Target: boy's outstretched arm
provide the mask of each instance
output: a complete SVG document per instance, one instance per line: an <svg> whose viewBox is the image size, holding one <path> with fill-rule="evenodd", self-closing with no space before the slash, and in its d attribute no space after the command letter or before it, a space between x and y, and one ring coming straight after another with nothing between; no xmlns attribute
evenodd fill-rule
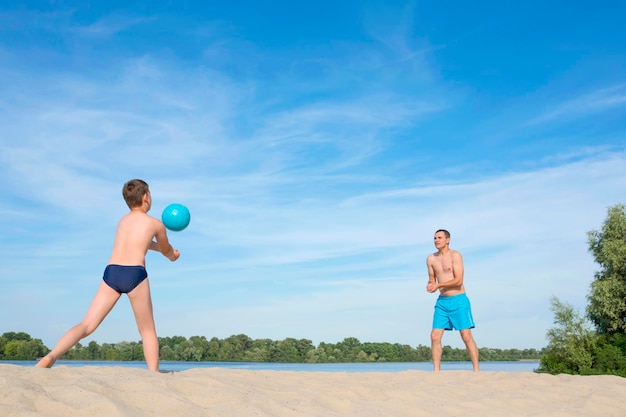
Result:
<svg viewBox="0 0 626 417"><path fill-rule="evenodd" d="M167 235L166 230L163 224L159 222L156 233L155 232L156 242L151 242L150 249L159 251L172 262L177 260L180 255L179 251L173 248L169 242Z"/></svg>

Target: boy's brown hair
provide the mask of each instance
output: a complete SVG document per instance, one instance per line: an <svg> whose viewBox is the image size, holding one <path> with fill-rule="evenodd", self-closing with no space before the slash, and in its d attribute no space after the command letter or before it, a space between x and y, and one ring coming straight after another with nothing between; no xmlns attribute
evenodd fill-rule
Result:
<svg viewBox="0 0 626 417"><path fill-rule="evenodd" d="M140 179L133 179L124 184L122 192L124 199L130 209L131 208L138 207L142 205L143 200L143 196L149 192L149 188L148 184L144 181Z"/></svg>

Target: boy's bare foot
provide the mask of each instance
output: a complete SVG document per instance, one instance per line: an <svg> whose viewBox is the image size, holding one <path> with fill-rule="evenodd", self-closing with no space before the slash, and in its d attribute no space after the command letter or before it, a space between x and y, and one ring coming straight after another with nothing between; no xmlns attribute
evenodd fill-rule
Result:
<svg viewBox="0 0 626 417"><path fill-rule="evenodd" d="M51 368L55 362L56 360L49 356L44 356L36 365L36 367L49 368Z"/></svg>

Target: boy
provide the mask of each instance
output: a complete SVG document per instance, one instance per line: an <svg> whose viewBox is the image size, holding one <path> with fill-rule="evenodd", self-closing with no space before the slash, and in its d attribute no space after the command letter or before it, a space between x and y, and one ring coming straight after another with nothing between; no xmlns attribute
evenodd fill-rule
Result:
<svg viewBox="0 0 626 417"><path fill-rule="evenodd" d="M171 261L176 261L181 254L169 244L164 224L147 214L151 207L151 197L148 184L141 179L132 179L123 186L122 194L130 210L118 223L111 256L104 272L103 280L83 320L67 332L57 343L53 350L38 362L36 366L51 368L57 359L74 346L83 338L93 333L112 309L123 293L128 295L142 340L144 354L149 370L159 371L159 349L153 316L153 310L145 263L145 256L148 250L159 251Z"/></svg>

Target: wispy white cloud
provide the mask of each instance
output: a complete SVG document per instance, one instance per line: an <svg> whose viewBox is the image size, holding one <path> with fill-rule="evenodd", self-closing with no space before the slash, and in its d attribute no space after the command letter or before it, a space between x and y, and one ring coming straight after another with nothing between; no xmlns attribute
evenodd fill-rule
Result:
<svg viewBox="0 0 626 417"><path fill-rule="evenodd" d="M134 16L120 13L101 17L94 21L88 24L78 25L69 28L68 31L82 37L107 39L116 34L138 25L152 22L156 19L152 17Z"/></svg>
<svg viewBox="0 0 626 417"><path fill-rule="evenodd" d="M583 117L609 110L618 108L626 105L626 84L618 84L598 89L561 102L553 104L550 108L545 108L541 114L532 118L525 123L526 127L550 122L561 121L574 118Z"/></svg>

